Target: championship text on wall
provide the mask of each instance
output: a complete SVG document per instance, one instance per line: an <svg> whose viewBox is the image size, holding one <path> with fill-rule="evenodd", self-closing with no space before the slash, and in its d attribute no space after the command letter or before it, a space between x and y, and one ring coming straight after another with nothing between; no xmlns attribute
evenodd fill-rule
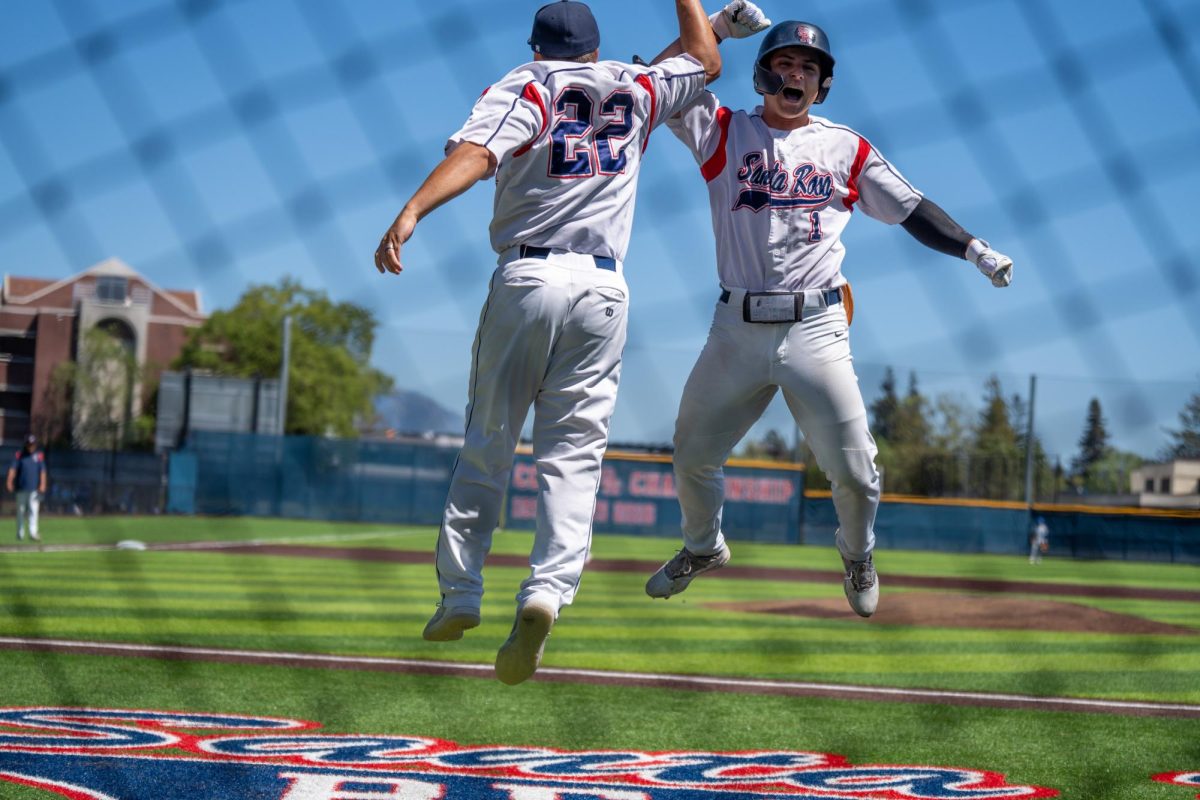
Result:
<svg viewBox="0 0 1200 800"><path fill-rule="evenodd" d="M678 536L681 518L670 457L609 452L605 457L593 515L596 530L635 535ZM725 504L721 527L727 538L789 543L800 541L800 530L804 472L799 464L731 460L725 467ZM505 524L507 528L528 529L535 528L537 513L538 474L532 454L518 450L511 474Z"/></svg>

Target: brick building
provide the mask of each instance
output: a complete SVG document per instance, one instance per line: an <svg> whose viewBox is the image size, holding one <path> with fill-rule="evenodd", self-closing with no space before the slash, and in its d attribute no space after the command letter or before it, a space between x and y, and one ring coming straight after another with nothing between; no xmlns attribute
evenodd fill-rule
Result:
<svg viewBox="0 0 1200 800"><path fill-rule="evenodd" d="M0 444L17 445L33 426L56 364L75 359L81 334L95 327L102 327L128 347L140 364L149 367L153 377L180 353L189 329L201 325L205 319L197 290L163 290L118 259L111 258L69 278L53 280L5 275L0 297ZM140 393L135 393L133 414L140 413Z"/></svg>

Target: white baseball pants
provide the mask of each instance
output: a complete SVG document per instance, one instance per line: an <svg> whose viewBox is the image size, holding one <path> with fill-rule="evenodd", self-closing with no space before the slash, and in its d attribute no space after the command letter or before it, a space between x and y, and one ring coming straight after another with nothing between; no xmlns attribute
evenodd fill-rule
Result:
<svg viewBox="0 0 1200 800"><path fill-rule="evenodd" d="M535 536L530 558L531 572L517 595L518 606L535 596L558 607L572 603L589 548L602 460L616 398L626 331L628 289L618 263L616 271L599 268L591 256L555 252L542 259L520 259L514 251L506 251L494 275L473 348L465 442L454 468L438 544L436 561L443 606L479 608L483 591L482 570L500 514L515 449L531 404L534 408L533 447L539 489Z"/></svg>
<svg viewBox="0 0 1200 800"><path fill-rule="evenodd" d="M674 471L682 515L682 532L686 549L703 556L717 551L725 541L720 528L724 489L722 466L738 442L763 413L779 388L821 469L831 478L833 499L840 526L835 543L844 558L862 560L874 549L874 523L880 495L880 480L873 461L878 450L868 428L866 411L851 358L846 314L841 303L826 308L819 292L807 292L802 322L768 324L743 322L741 290L734 290L728 302L718 302L707 342L685 385L674 434Z"/></svg>
<svg viewBox="0 0 1200 800"><path fill-rule="evenodd" d="M39 540L38 523L40 500L39 492L34 491L15 491L17 509L16 516L18 540L23 539L27 531L32 540Z"/></svg>

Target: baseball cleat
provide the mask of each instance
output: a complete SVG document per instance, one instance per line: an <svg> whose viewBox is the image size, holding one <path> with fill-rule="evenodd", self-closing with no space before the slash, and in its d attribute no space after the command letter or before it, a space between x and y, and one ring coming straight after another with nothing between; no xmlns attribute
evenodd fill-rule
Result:
<svg viewBox="0 0 1200 800"><path fill-rule="evenodd" d="M556 620L557 610L545 601L531 600L519 609L510 635L498 651L495 663L495 672L498 679L508 685L516 685L530 678L540 665L545 643Z"/></svg>
<svg viewBox="0 0 1200 800"><path fill-rule="evenodd" d="M479 626L480 622L480 614L478 610L470 607L449 607L439 605L435 613L424 628L423 638L428 641L450 641L462 639L464 631Z"/></svg>
<svg viewBox="0 0 1200 800"><path fill-rule="evenodd" d="M685 547L659 569L646 583L645 590L650 597L666 599L685 590L692 580L706 572L718 569L728 563L730 556L729 548L722 544L720 550L713 554L704 556L694 554Z"/></svg>
<svg viewBox="0 0 1200 800"><path fill-rule="evenodd" d="M879 597L879 580L873 564L872 557L869 553L865 560L851 562L843 557L843 563L845 568L844 591L851 608L860 616L869 617L876 611Z"/></svg>

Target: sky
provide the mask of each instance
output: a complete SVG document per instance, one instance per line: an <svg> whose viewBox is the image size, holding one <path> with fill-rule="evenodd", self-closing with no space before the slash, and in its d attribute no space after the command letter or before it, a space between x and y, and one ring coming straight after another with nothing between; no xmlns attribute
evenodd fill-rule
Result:
<svg viewBox="0 0 1200 800"><path fill-rule="evenodd" d="M466 405L471 342L496 258L487 241L493 185L483 182L424 220L406 249L404 274L381 276L372 264L374 246L404 202L441 158L443 145L487 86L531 56L526 41L538 2L370 0L5 0L0 5L0 268L5 274L59 279L116 256L163 288L200 290L205 312L231 307L249 286L290 278L371 309L380 323L372 361L403 389L421 392L456 413ZM844 272L855 289L852 352L868 404L891 368L903 393L913 376L920 391L978 414L988 377L999 377L1006 395L1028 396L1035 375L1035 433L1065 466L1077 452L1089 400L1099 398L1113 446L1151 458L1160 453L1190 395L1200 390L1200 4L1183 0L1123 0L1101 12L1088 0L815 0L802 4L763 1L771 19L802 18L826 29L837 63L832 91L816 113L861 132L918 188L969 230L1015 260L1013 286L997 291L970 264L926 250L903 231L857 214L846 231ZM617 443L668 444L682 385L704 342L718 290L706 190L691 156L665 129L651 138L625 270L631 293L630 332L612 438ZM594 0L603 58L651 57L676 36L674 4L663 0ZM758 41L723 43L724 74L711 88L727 107L753 108L752 67ZM773 429L795 435L786 407L778 397L750 437Z"/></svg>

